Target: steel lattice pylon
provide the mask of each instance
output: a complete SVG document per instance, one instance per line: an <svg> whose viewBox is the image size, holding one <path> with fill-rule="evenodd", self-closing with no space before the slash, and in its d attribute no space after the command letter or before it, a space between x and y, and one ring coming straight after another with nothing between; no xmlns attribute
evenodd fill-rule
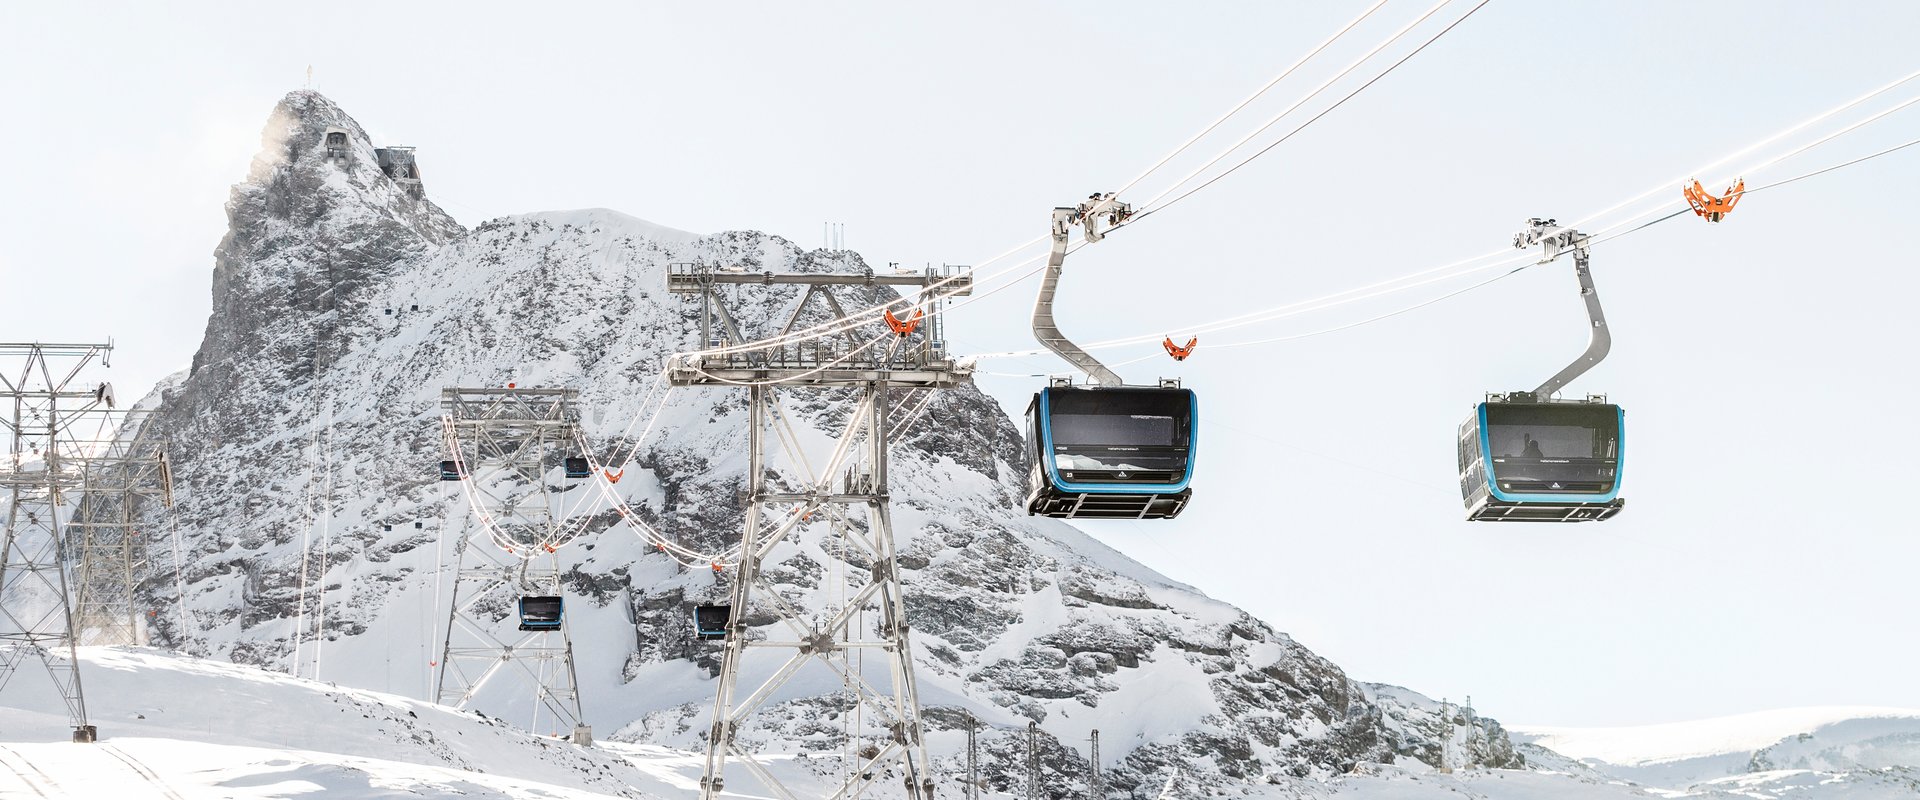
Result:
<svg viewBox="0 0 1920 800"><path fill-rule="evenodd" d="M5 540L0 545L0 691L28 658L38 658L47 669L68 710L75 742L93 742L98 733L88 720L78 664L62 516L70 492L82 486L85 452L72 439L73 428L91 413L112 406L112 388L105 382L87 385L78 376L96 361L107 367L112 344L19 344L0 344L0 395L9 407L0 421L8 445L5 463L0 463L0 486L7 498Z"/></svg>
<svg viewBox="0 0 1920 800"><path fill-rule="evenodd" d="M510 615L523 595L562 595L556 551L584 528L561 508L566 487L554 481L565 457L579 445L580 432L573 389L490 389L450 388L443 391L443 435L470 511L455 547L455 574L435 701L464 708L489 681L503 671L516 671L533 685L536 696L530 730L538 731L542 710L569 728L576 744L591 744L591 731L584 721L569 632L564 615L558 630L522 630L517 638L507 639L497 634L504 608Z"/></svg>
<svg viewBox="0 0 1920 800"><path fill-rule="evenodd" d="M71 521L66 525L71 559L78 561L74 581L74 632L82 645L146 645L146 623L136 602L137 581L146 564L147 548L142 529L155 521L150 515L143 520L142 509L172 506L170 467L166 440L138 435L144 429L145 413L108 414L105 433L109 436L87 450L82 487Z"/></svg>
<svg viewBox="0 0 1920 800"><path fill-rule="evenodd" d="M940 343L938 315L925 326L895 321L895 330L865 341L827 286L912 285L931 293L965 294L972 276L935 273L878 275L744 273L677 264L669 276L670 292L700 296L703 345L741 344L744 340L717 287L726 284L805 286L781 332L790 332L810 311L844 330L831 337L815 337L778 348L697 353L677 358L668 371L673 386L749 387L748 483L740 562L734 571L731 604L701 786L704 800L722 795L728 759L737 761L778 798L796 798L738 738L739 730L809 663L825 665L856 695L855 709L871 714L874 734L857 752L857 764L826 798L858 797L897 767L908 798L932 800L935 783L925 744L891 518L888 473L891 394L898 389L932 391L965 383L969 371L949 359ZM865 507L865 526L841 522L842 559L868 564L868 574L838 608L809 611L794 607L764 576L786 553L775 553L795 528L823 510L829 521L861 517L856 507ZM806 463L807 475L786 492L771 484L766 435L776 417L780 436L793 437L775 394L775 386L835 390L855 405L834 454L817 473ZM749 651L779 651L785 659L761 685L741 696L740 675ZM885 662L887 677L876 685L864 672L865 654ZM744 620L761 613L779 620L774 635L750 628ZM801 443L788 439L783 443L797 454ZM870 731L849 731L849 738L865 738Z"/></svg>

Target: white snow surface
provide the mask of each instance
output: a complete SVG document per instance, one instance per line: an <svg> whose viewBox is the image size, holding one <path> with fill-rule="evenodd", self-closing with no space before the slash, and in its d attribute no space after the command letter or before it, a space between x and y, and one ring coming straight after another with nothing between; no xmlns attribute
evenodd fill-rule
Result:
<svg viewBox="0 0 1920 800"><path fill-rule="evenodd" d="M602 742L589 749L522 731L502 721L392 694L344 688L247 666L138 649L82 648L82 665L100 679L88 695L103 740L91 746L67 743L66 717L55 707L0 707L0 798L57 798L130 800L191 798L384 800L426 797L666 800L695 796L701 760L697 753L655 746ZM1920 757L1903 764L1834 771L1800 768L1768 769L1671 788L1640 785L1594 771L1470 769L1444 774L1416 763L1393 765L1363 763L1347 775L1316 779L1282 779L1239 787L1230 795L1254 799L1455 800L1625 800L1629 798L1704 798L1710 800L1887 800L1920 796ZM825 787L801 759L769 757L768 766L803 797L819 796ZM1168 798L1218 796L1179 780ZM1822 727L1902 719L1886 716L1838 719L1828 715ZM987 793L988 798L1025 794Z"/></svg>
<svg viewBox="0 0 1920 800"><path fill-rule="evenodd" d="M1509 729L1518 740L1523 734L1528 740L1574 758L1629 766L1756 751L1801 734L1810 734L1838 724L1882 720L1920 732L1920 709L1855 706L1829 706L1780 709L1698 720L1636 726L1587 728L1536 726L1519 726Z"/></svg>

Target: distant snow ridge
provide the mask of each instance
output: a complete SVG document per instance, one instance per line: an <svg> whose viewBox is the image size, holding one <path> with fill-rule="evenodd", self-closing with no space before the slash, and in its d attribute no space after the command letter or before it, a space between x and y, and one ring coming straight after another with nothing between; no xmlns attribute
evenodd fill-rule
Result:
<svg viewBox="0 0 1920 800"><path fill-rule="evenodd" d="M379 171L362 128L325 97L297 91L275 108L260 155L229 203L230 231L216 253L212 318L191 372L162 385L165 409L153 424L174 441L177 512L189 545L185 614L176 614L170 563L147 578L157 641L216 658L283 669L349 686L427 697L449 579L437 570L465 508L436 478L438 391L449 385L577 386L596 443L623 433L666 354L689 343L695 311L664 291L666 265L694 260L759 270L862 271L857 253L804 249L756 231L693 235L601 209L498 218L466 232L427 199L414 197ZM894 445L895 513L923 702L942 781L958 768L963 708L993 727L982 743L995 787L1023 786L1024 728L1037 720L1048 738L1045 759L1062 795L1081 791L1088 731L1101 730L1108 787L1153 789L1175 768L1204 788L1347 772L1360 762L1438 761L1443 737L1461 738L1426 697L1352 682L1340 669L1245 613L1160 576L1065 524L1024 516L1019 504L1024 453L1017 430L993 401L970 387L940 393L928 417ZM600 735L697 751L707 725L718 652L690 635L689 608L727 591L709 570L683 571L608 513L585 544L563 551L584 706ZM744 480L745 392L678 392L618 488L649 522L696 547L716 550L738 536ZM743 736L774 752L839 752L844 704L838 681L797 682ZM772 571L790 601L828 603L848 564L820 522L800 528ZM809 448L827 448L845 407L796 391L786 405ZM1481 718L1454 766L1523 764L1498 724ZM741 287L748 336L775 331L792 289ZM524 725L534 717L523 691L504 679L491 686L477 707ZM328 126L351 132L347 161L329 161L319 142ZM892 297L854 286L838 294L850 309ZM313 556L301 613L302 537ZM307 644L294 654L297 619Z"/></svg>
<svg viewBox="0 0 1920 800"><path fill-rule="evenodd" d="M1865 707L1817 707L1786 709L1685 722L1613 728L1528 728L1515 733L1522 741L1550 749L1610 775L1658 786L1721 785L1751 780L1750 776L1785 771L1800 771L1830 775L1894 770L1913 781L1920 773L1920 709Z"/></svg>

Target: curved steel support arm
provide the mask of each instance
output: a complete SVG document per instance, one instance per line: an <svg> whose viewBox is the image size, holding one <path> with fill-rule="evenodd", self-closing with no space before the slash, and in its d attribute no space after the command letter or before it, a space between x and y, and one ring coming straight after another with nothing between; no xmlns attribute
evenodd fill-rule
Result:
<svg viewBox="0 0 1920 800"><path fill-rule="evenodd" d="M1563 387L1599 363L1610 351L1611 337L1589 268L1589 253L1585 236L1579 236L1573 247L1576 274L1590 321L1590 342L1582 355L1533 391L1541 402L1547 401Z"/></svg>
<svg viewBox="0 0 1920 800"><path fill-rule="evenodd" d="M1083 208L1055 208L1052 217L1052 245L1047 267L1036 301L1032 318L1032 326L1036 341L1087 375L1090 382L1103 386L1119 386L1124 383L1119 376L1093 356L1065 337L1054 320L1053 303L1066 255L1070 231L1076 222L1086 222L1088 242L1097 241L1101 238L1092 215L1086 213Z"/></svg>

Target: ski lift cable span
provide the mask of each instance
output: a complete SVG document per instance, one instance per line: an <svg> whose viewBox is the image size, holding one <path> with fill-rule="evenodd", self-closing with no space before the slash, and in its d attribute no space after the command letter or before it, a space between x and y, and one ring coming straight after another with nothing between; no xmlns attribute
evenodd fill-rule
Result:
<svg viewBox="0 0 1920 800"><path fill-rule="evenodd" d="M682 563L691 566L697 565L681 559L681 555L694 562L730 566L737 561L738 548L734 548L723 554L704 554L685 547L665 536L642 520L638 516L617 492L612 491L612 480L597 480L593 483L608 503L634 528L640 531L644 539ZM843 439L828 467L815 482L822 483L830 477L833 468L843 459L847 449L847 443ZM790 454L803 464L810 475L813 471L810 465L804 465L804 455L798 452L799 445L788 422L786 436L794 437L792 441L785 440ZM567 538L569 542L580 535L591 521L591 517L585 517L578 523L574 535ZM592 449L582 435L577 443L582 453L591 453ZM607 467L603 464L595 464L595 469L601 478L607 477ZM662 399L661 405L655 409L654 420L664 409L669 391ZM871 340L866 345L877 344L886 334ZM820 368L827 369L837 364L837 360ZM899 346L896 337L889 349ZM784 412L775 409L784 423ZM653 428L651 420L646 431Z"/></svg>
<svg viewBox="0 0 1920 800"><path fill-rule="evenodd" d="M1481 0L1464 14L1431 36L1411 51L1325 109L1311 117L1287 133L1226 170L1156 207L1154 204L1177 188L1180 183L1141 205L1141 209L1131 222L1137 223L1147 216L1171 206L1208 187L1292 138L1393 72L1485 7L1492 0ZM1453 0L1444 0L1414 23L1396 34L1389 42L1396 40L1415 25L1431 16ZM1378 49L1354 64L1349 70L1372 58ZM1238 148L1243 143L1236 143L1228 152ZM1181 184L1191 180L1193 176L1182 179ZM1335 80L1348 74L1343 71ZM1278 122L1277 116L1268 126ZM1227 152L1217 158L1224 158Z"/></svg>
<svg viewBox="0 0 1920 800"><path fill-rule="evenodd" d="M1485 5L1485 0L1483 2L1475 6L1464 15L1439 32L1413 51L1391 65L1384 71L1353 91L1349 93L1339 101L1332 106L1309 120L1301 126L1296 128L1278 141L1271 144L1244 160L1240 162L1226 172L1209 180L1205 183L1174 198L1175 199L1150 210L1157 210L1167 207L1180 200L1202 189L1233 171L1244 165L1260 155L1271 150L1281 142L1297 133L1304 128L1333 110L1362 91L1373 83L1383 78L1408 60L1454 27L1477 11ZM1751 151L1772 141L1816 123L1835 114L1842 112L1895 87L1917 76L1920 76L1920 72L1916 72L1884 86L1858 98L1790 128L1745 149L1722 159L1709 166L1715 166L1741 154ZM1174 152L1163 158L1152 166L1138 177L1128 183L1128 187L1136 184L1142 179L1172 160L1172 158L1183 152L1205 135L1215 129L1227 119L1246 107L1253 99L1261 95L1269 88L1297 68L1300 63L1304 63L1304 59L1290 67L1279 77L1270 82L1252 97L1231 109L1228 113L1205 128L1198 134L1192 137L1174 150ZM866 320L855 320L851 321L841 321L841 325L814 326L820 330L806 330L794 332L781 337L773 337L769 339L758 341L744 345L734 346L737 349L756 349L777 346L782 343L793 341L803 341L808 339L817 338L851 328L869 322ZM981 299L988 295L1001 290L1030 276L1040 271L1043 267L1036 266L1015 278L1007 284L998 287L985 293L980 294L968 300L960 302L946 308L933 307L930 312L937 314L956 309L976 300ZM989 260L991 261L999 260L1041 241L1041 237L1019 246ZM1461 264L1470 263L1475 260L1483 259L1494 254L1488 254L1488 256L1482 256L1449 265L1446 265L1427 272L1442 270L1450 266L1456 266ZM999 276L1018 269L1025 264L1016 264L993 274L993 276ZM883 313L894 304L889 304L877 306L873 309L862 313L871 313L871 311L876 310ZM1337 32L1333 38L1336 39L1352 28L1358 20L1351 24ZM1630 204L1632 200L1609 209L1605 210L1593 216L1599 216L1617 209L1622 206ZM1452 296L1462 292L1454 292L1439 298L1423 302L1421 306ZM1256 321L1266 321L1265 316L1265 312L1254 312L1253 314L1242 316L1261 317ZM1121 342L1104 342L1097 343L1093 346L1117 346ZM643 433L641 439L633 441L632 449L636 451L641 442L647 434ZM1324 43L1322 46L1309 53L1308 59L1325 49ZM1504 266L1507 262L1503 262L1499 264L1487 265L1472 271L1491 268L1495 266ZM1412 310L1411 307L1382 316L1390 316ZM1387 284L1396 283L1406 280L1406 278L1402 278L1383 283ZM635 419L644 414L645 406L643 405L639 413L636 413ZM1874 119L1899 109L1895 108L1874 117ZM935 295L936 299L948 296L944 293L939 293ZM1660 189L1655 189L1637 199L1641 199ZM1136 217L1134 220L1124 224L1131 224L1138 221L1140 217ZM1472 290L1482 283L1461 291ZM714 352L728 351L728 348L723 348ZM1344 329L1348 327L1354 327L1351 325L1346 326L1342 326L1338 329ZM631 421L627 430L631 432L632 426ZM1163 197L1167 192L1164 192L1155 198ZM1271 127L1272 121L1262 129ZM657 419L658 415L657 411L652 419ZM1856 129L1861 124L1866 124L1863 122L1855 125ZM1231 153L1234 148L1229 148L1227 152ZM653 423L649 422L649 431ZM621 459L619 463L623 463L626 459ZM1404 28L1402 34L1396 34L1395 38L1404 33ZM1191 178L1188 178L1181 181L1183 183ZM1369 9L1367 14L1371 13L1373 9ZM1780 158L1791 156L1791 153ZM1371 287L1362 287L1361 290L1363 290ZM1502 251L1502 253L1510 253L1510 251ZM1225 327L1221 327L1213 329L1225 329ZM1376 47L1375 53L1381 48ZM1421 282L1421 285L1431 281ZM664 405L664 396L662 399L662 405ZM1871 122L1871 118L1865 122ZM1236 343L1235 346L1237 346L1242 343ZM1317 333L1308 335L1319 335ZM982 357L993 357L991 355ZM1431 16L1431 12L1426 16ZM1315 89L1315 94L1319 91ZM1296 108L1300 104L1295 104ZM1216 157L1215 161L1220 160ZM1351 68L1347 71L1351 72ZM1236 148L1240 145L1236 144Z"/></svg>
<svg viewBox="0 0 1920 800"><path fill-rule="evenodd" d="M1158 201L1180 188L1271 128L1384 51L1455 0L1440 0L1424 13L1407 23L1380 43L1258 127L1246 134L1213 157L1192 170L1141 205L1143 216ZM1477 11L1491 0L1483 0L1452 25L1436 34L1425 43L1340 101L1257 153L1254 157L1271 149L1292 136L1389 73ZM1210 183L1232 172L1236 166L1208 181Z"/></svg>
<svg viewBox="0 0 1920 800"><path fill-rule="evenodd" d="M1415 282L1408 282L1409 278L1419 277L1446 267L1469 263L1486 257L1477 257L1413 275L1374 284L1375 291L1333 302L1321 302L1309 301L1303 304L1292 304L1288 307L1291 313L1277 314L1258 312L1233 319L1233 323L1210 328L1206 330L1220 330L1282 317L1370 298L1382 294L1414 287L1497 267L1511 267L1508 271L1494 277L1415 304L1363 320L1309 333L1241 342L1235 342L1215 345L1221 347L1238 347L1309 338L1356 327L1403 314L1479 288L1516 273L1532 265L1528 263L1521 263L1517 266L1513 266L1515 260L1507 250L1510 257L1501 261ZM1901 103L1785 153L1773 157L1753 166L1748 172L1757 171L1790 158L1866 125L1920 101L1918 97ZM1735 156L1725 157L1709 166L1717 166L1740 154L1748 153L1769 142L1776 141L1785 134L1804 129L1809 125L1852 107L1904 81L1904 79L1890 84L1881 90L1831 110L1762 141L1737 152ZM1920 142L1916 140L1877 152L1870 155L1794 177L1746 190L1743 194L1783 185L1891 153ZM1628 230L1609 234L1611 230L1629 224L1651 213L1657 213L1657 209L1636 215L1596 233L1594 243L1604 242L1645 228L1684 213L1685 209ZM903 429L918 419L920 409L917 410L901 423ZM1129 344L1134 342L1103 342L1091 346L1108 347ZM1630 204L1631 201L1614 206L1593 216L1597 217ZM1340 298L1358 290L1349 290L1329 297ZM1010 283L991 290L987 295L1004 289L1014 284ZM955 304L954 308L964 305L972 299ZM633 449L637 450L639 442L635 441ZM1648 191L1642 198L1653 194ZM935 313L940 313L941 309L935 309ZM653 425L650 421L648 429ZM686 555L695 555L690 552Z"/></svg>
<svg viewBox="0 0 1920 800"><path fill-rule="evenodd" d="M1920 71L1916 71L1880 87L1868 93L1805 120L1689 173L1698 174L1719 166L1771 143L1857 106L1920 76ZM1348 291L1362 292L1412 278L1460 266L1489 258L1504 257L1500 263L1485 265L1469 271L1478 271L1512 264L1511 251L1503 249L1433 268L1422 272L1396 278ZM1920 98L1915 98L1878 113L1809 144L1763 162L1741 173L1757 171L1863 126L1910 105ZM1569 224L1568 227L1580 227L1620 209L1661 193L1670 191L1676 179L1663 182L1634 197ZM1238 327L1235 323L1255 317L1263 317L1255 321L1267 321L1264 315L1296 305L1288 305L1223 319L1216 319L1209 323L1174 329L1201 333ZM1156 208L1144 208L1130 220L1115 226L1114 231L1137 223L1153 212L1163 209L1196 192L1271 149L1271 145L1234 166L1224 173ZM1132 344L1157 338L1159 333L1091 343L1086 348L1104 348ZM980 355L975 358L988 358L1044 354L1042 349ZM1301 129L1297 128L1279 141L1285 140ZM1644 212L1630 219L1637 219L1653 212ZM1307 303L1316 303L1328 298L1321 298ZM1328 297L1341 296L1337 293ZM1156 201L1150 200L1148 206Z"/></svg>
<svg viewBox="0 0 1920 800"><path fill-rule="evenodd" d="M1117 196L1124 193L1184 152L1255 101L1344 36L1386 4L1387 0L1378 0L1249 96L1183 142L1177 147L1113 193Z"/></svg>
<svg viewBox="0 0 1920 800"><path fill-rule="evenodd" d="M1256 100L1342 38L1384 5L1385 0L1379 0L1358 16L1337 30L1330 36L1280 73L1247 98L1207 125L1125 184L1122 191L1131 188L1150 176L1245 109ZM691 351L675 355L722 355L730 353L764 350L784 344L808 340L836 334L875 321L894 304L889 303L875 306L849 315L847 319L823 324L777 336L745 343L733 344L718 348ZM1371 51L1367 57L1343 70L1339 75L1344 76L1401 37L1415 25L1431 16L1441 8L1456 0L1443 0L1413 23L1394 34ZM1296 102L1280 115L1269 120L1254 135L1270 127L1325 89L1332 81L1310 92L1308 96ZM1048 237L1042 236L1028 241L983 262L979 266L999 261L1026 249L1045 242ZM927 288L935 291L931 299L947 299L953 290L944 288L958 280L956 276L935 282ZM976 275L975 284L979 285L1027 266L1031 262L1013 265L986 275ZM1211 164L1245 143L1244 138L1208 164ZM1015 280L1023 280L1038 269L1019 275ZM1348 95L1348 99L1367 87L1363 86ZM1403 58L1400 62L1389 68L1389 72L1407 59ZM1491 0L1482 0L1474 11ZM923 295L922 306L931 305ZM1191 174L1174 185L1192 179ZM931 309L930 314L939 312ZM1328 112L1322 112L1316 119ZM1295 133L1307 125L1302 125ZM1432 38L1426 43L1431 45ZM1468 17L1474 12L1468 11ZM1112 194L1117 197L1118 191Z"/></svg>
<svg viewBox="0 0 1920 800"><path fill-rule="evenodd" d="M1527 261L1495 276L1401 308L1357 321L1305 333L1208 345L1212 348L1233 348L1287 342L1311 338L1359 327L1414 311L1478 289L1538 265L1529 253ZM1919 138L1858 158L1764 185L1745 189L1743 195L1774 188L1850 166L1920 144ZM1604 235L1596 234L1590 245L1605 243L1687 214L1690 209L1683 208L1632 228ZM1156 358L1159 354L1151 354L1115 364L1124 366ZM1472 271L1482 271L1488 267L1481 267Z"/></svg>
<svg viewBox="0 0 1920 800"><path fill-rule="evenodd" d="M1463 259L1429 269L1330 294L1190 326L1171 328L1197 334L1213 333L1309 313L1493 269L1530 266L1529 256L1506 249ZM1920 96L1916 96L1805 144L1750 165L1742 174L1759 172L1920 102ZM1672 202L1667 201L1594 232L1595 243L1611 240L1626 232L1609 233L1671 208ZM1164 334L1157 332L1093 342L1084 349L1109 349L1159 341ZM1901 149L1905 144L1855 160L1760 187L1746 188L1744 195L1863 161ZM975 360L1042 355L1047 351L1036 349L970 356ZM1488 281L1369 320L1385 319L1492 282ZM1283 341L1348 329L1356 325L1346 325L1301 336L1282 337L1273 341ZM1630 204L1622 202L1588 218L1594 219ZM1250 343L1231 343L1212 346L1239 346ZM1495 257L1490 263L1466 266ZM1652 191L1639 195L1642 199L1656 193ZM1730 159L1723 158L1713 163L1722 164ZM1664 217L1641 227L1664 221ZM1751 146L1739 152L1753 151ZM1670 185L1661 188L1670 193ZM1778 140L1778 134L1767 141Z"/></svg>

